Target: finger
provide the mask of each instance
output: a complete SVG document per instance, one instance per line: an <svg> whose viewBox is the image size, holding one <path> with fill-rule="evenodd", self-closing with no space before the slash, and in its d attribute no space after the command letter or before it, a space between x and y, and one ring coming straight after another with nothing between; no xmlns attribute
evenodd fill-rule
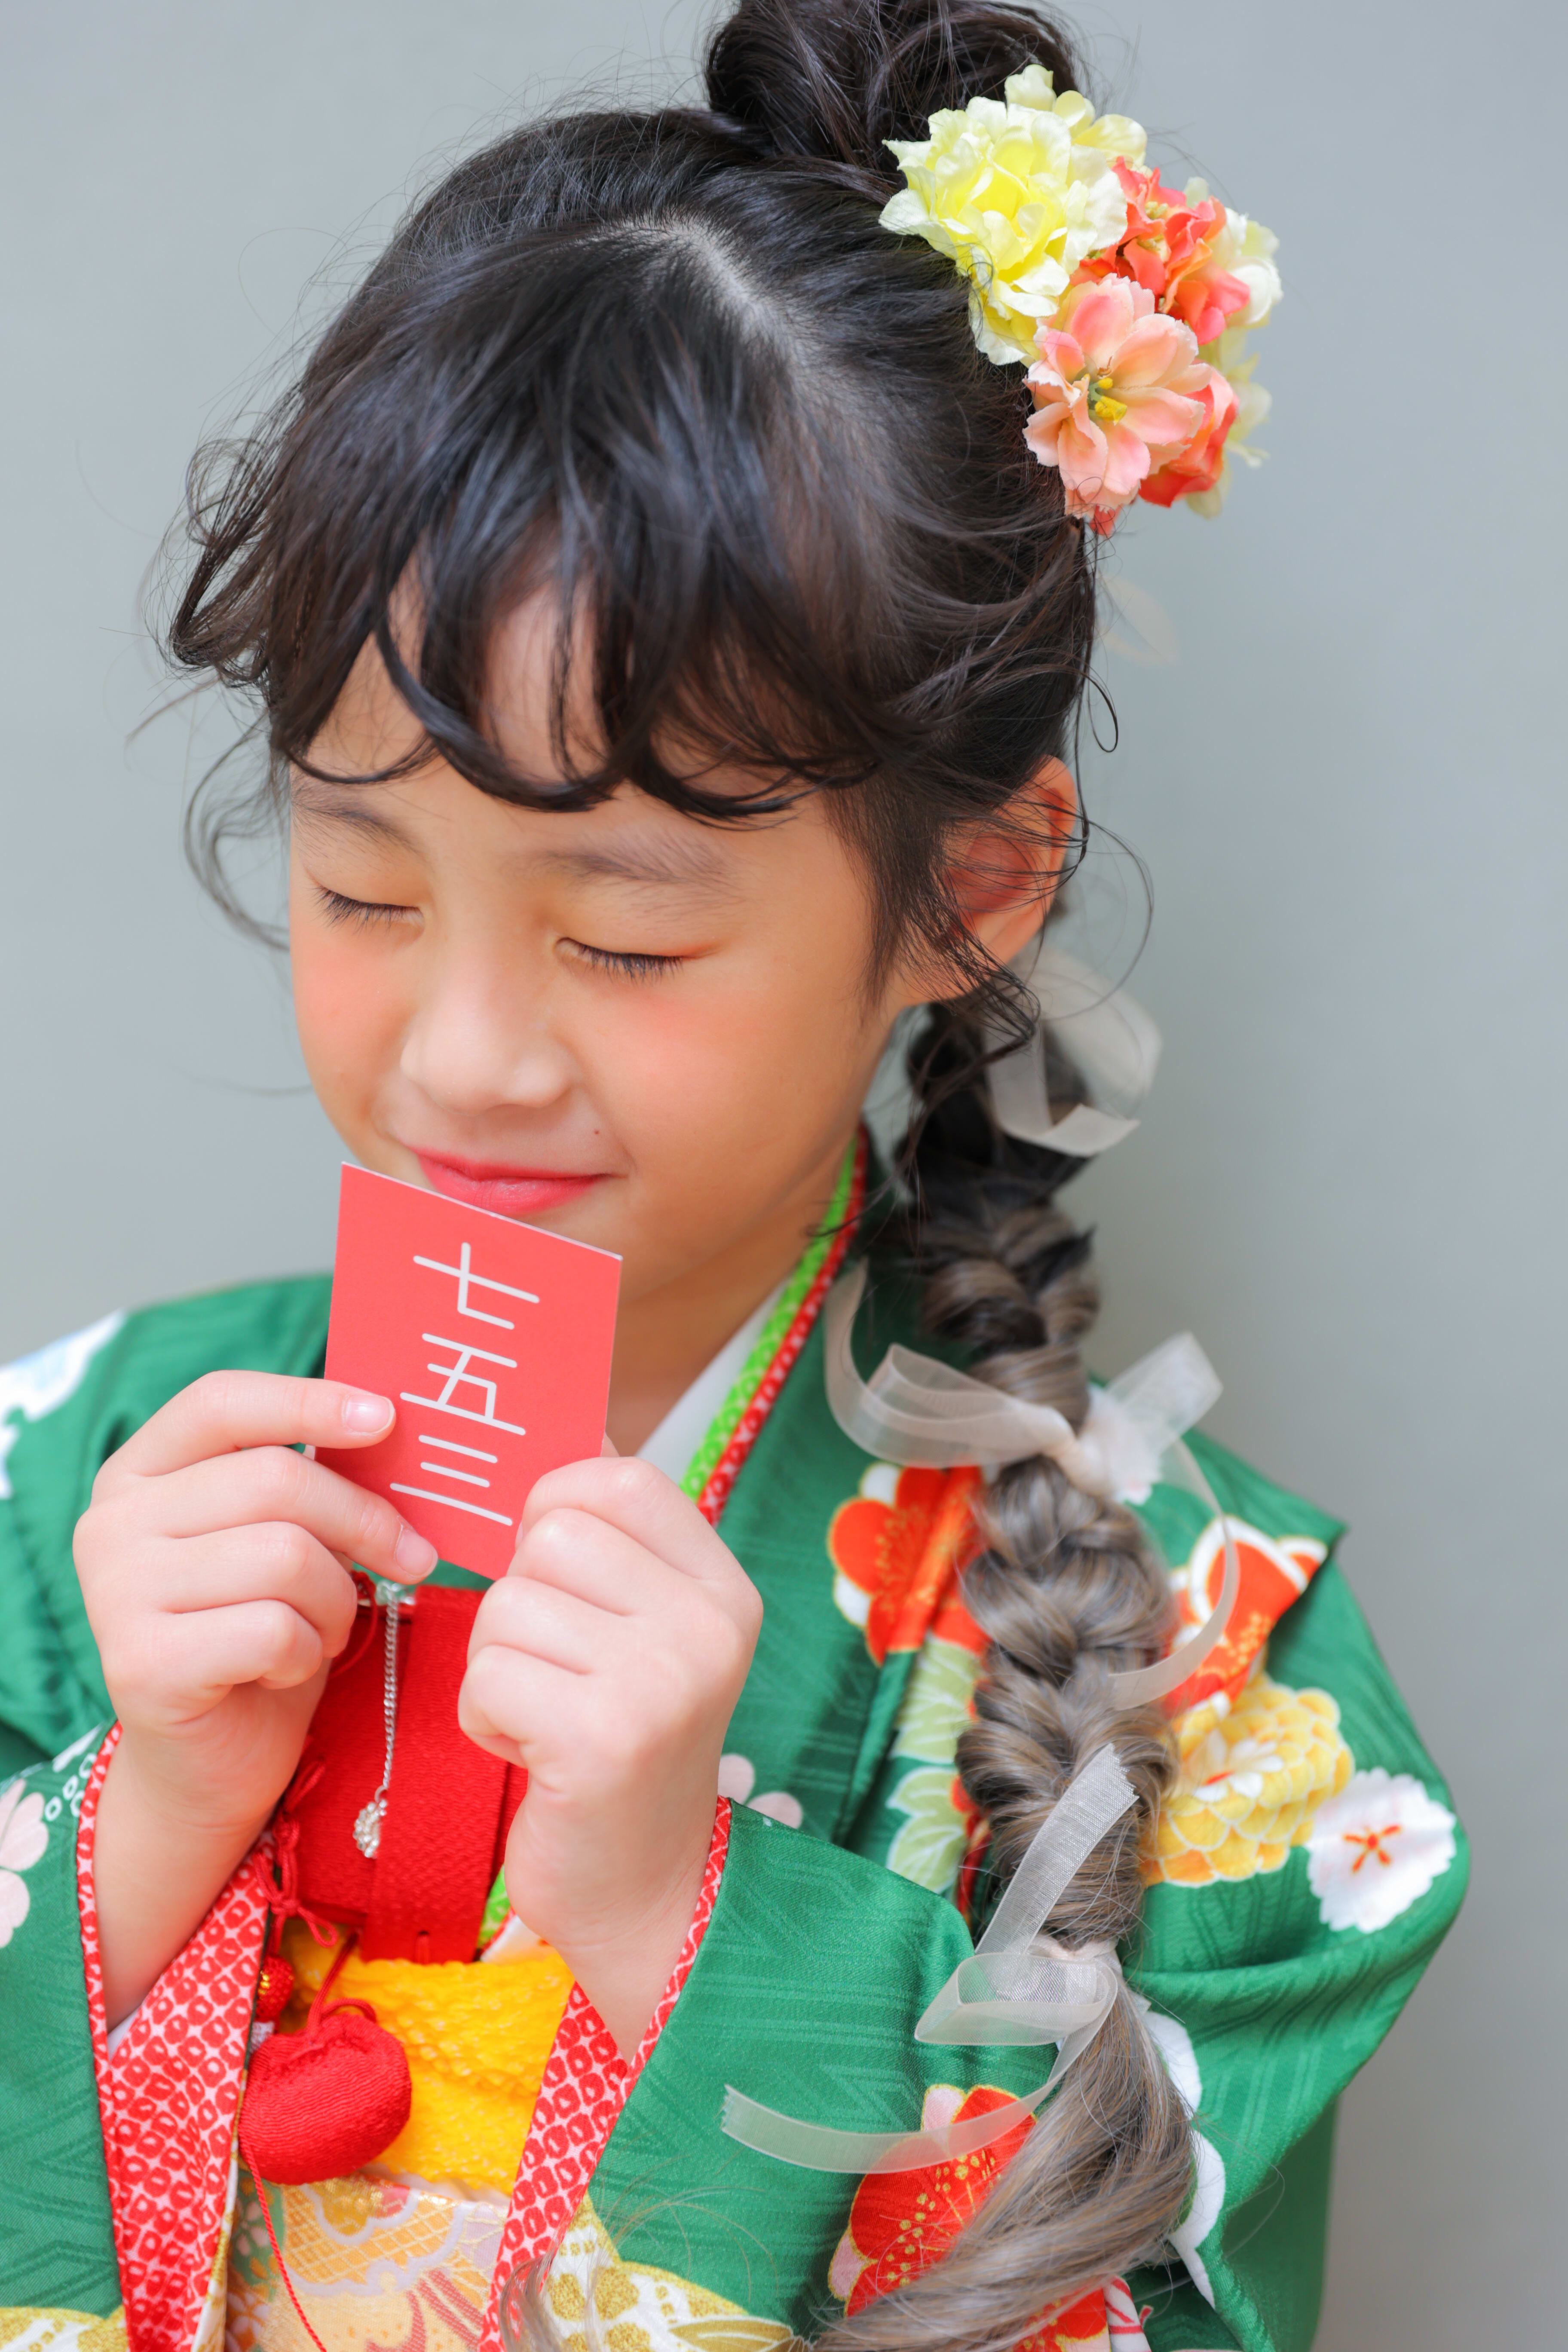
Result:
<svg viewBox="0 0 1568 2352"><path fill-rule="evenodd" d="M520 1521L520 1546L533 1524L552 1510L563 1507L585 1511L618 1528L684 1574L706 1580L728 1581L741 1572L731 1553L691 1501L669 1478L637 1456L582 1461L563 1466L538 1480L527 1497Z"/></svg>
<svg viewBox="0 0 1568 2352"><path fill-rule="evenodd" d="M504 1578L494 1583L480 1603L470 1639L469 1658L489 1645L514 1650L577 1675L591 1674L620 1652L623 1622L573 1592L525 1578Z"/></svg>
<svg viewBox="0 0 1568 2352"><path fill-rule="evenodd" d="M537 1520L521 1539L505 1583L538 1582L574 1595L602 1613L622 1619L650 1612L668 1614L690 1594L690 1581L625 1531L584 1510L557 1507Z"/></svg>
<svg viewBox="0 0 1568 2352"><path fill-rule="evenodd" d="M459 1691L458 1707L459 1727L476 1744L510 1762L528 1765L542 1726L552 1726L558 1741L564 1718L574 1713L584 1686L583 1676L516 1650L488 1644L470 1659Z"/></svg>
<svg viewBox="0 0 1568 2352"><path fill-rule="evenodd" d="M390 1503L322 1464L310 1460L288 1447L268 1445L192 1464L158 1480L156 1500L160 1532L189 1538L246 1525L291 1519L329 1550L343 1554L368 1571L403 1581L427 1574L438 1558L434 1545L408 1526Z"/></svg>
<svg viewBox="0 0 1568 2352"><path fill-rule="evenodd" d="M346 1644L358 1613L359 1593L344 1563L307 1531L289 1520L247 1526L173 1542L160 1549L158 1610L174 1617L262 1600L281 1600L316 1629L329 1655L336 1656Z"/></svg>
<svg viewBox="0 0 1568 2352"><path fill-rule="evenodd" d="M396 1416L391 1400L340 1382L254 1371L220 1370L208 1373L179 1393L150 1418L113 1459L121 1468L140 1476L161 1475L213 1456L252 1446L310 1444L342 1447L373 1444L390 1433Z"/></svg>
<svg viewBox="0 0 1568 2352"><path fill-rule="evenodd" d="M104 1665L122 1714L154 1711L190 1721L212 1710L236 1687L252 1684L274 1690L289 1690L309 1681L328 1661L319 1631L282 1601L262 1600L195 1612L178 1619L144 1617L125 1633Z"/></svg>

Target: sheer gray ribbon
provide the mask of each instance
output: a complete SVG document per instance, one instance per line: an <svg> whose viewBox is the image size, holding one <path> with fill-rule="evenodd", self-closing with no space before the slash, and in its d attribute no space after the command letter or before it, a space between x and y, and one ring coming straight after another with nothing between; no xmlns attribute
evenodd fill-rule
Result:
<svg viewBox="0 0 1568 2352"><path fill-rule="evenodd" d="M989 1066L987 1076L995 1118L1005 1131L1026 1141L1078 1157L1096 1156L1125 1138L1140 1124L1137 1116L1152 1085L1162 1045L1158 1029L1142 1007L1121 989L1109 989L1100 976L1058 949L1046 946L1042 929L1009 967L1034 1001L1037 1023L1029 1037ZM1048 1100L1041 1030L1047 1024L1058 1029L1062 1042L1095 1101L1078 1104L1056 1118ZM1006 1031L995 1024L986 1032L992 1047L1005 1043Z"/></svg>
<svg viewBox="0 0 1568 2352"><path fill-rule="evenodd" d="M1226 1571L1215 1607L1201 1628L1164 1660L1109 1677L1112 1703L1125 1709L1167 1696L1201 1665L1226 1633L1239 1589L1239 1560L1230 1530L1205 1477L1180 1436L1216 1401L1222 1384L1191 1334L1173 1339L1095 1394L1081 1433L1053 1408L1027 1402L901 1345L890 1348L868 1382L854 1364L850 1336L868 1271L861 1260L839 1278L824 1307L825 1385L830 1408L843 1431L873 1457L905 1465L951 1467L970 1464L988 1471L1043 1454L1057 1462L1069 1480L1088 1493L1126 1501L1142 1501L1157 1481L1191 1491L1223 1526Z"/></svg>
<svg viewBox="0 0 1568 2352"><path fill-rule="evenodd" d="M726 2134L753 2150L803 2168L858 2174L909 2171L969 2155L993 2144L1033 2115L1096 2035L1113 2007L1123 1979L1114 1947L1099 1943L1066 1951L1041 1932L1060 1897L1102 1837L1136 1803L1135 1792L1110 1744L1098 1748L1074 1778L1032 1843L973 1953L960 1962L917 2022L913 2034L919 2042L973 2046L1056 2043L1057 2055L1048 2077L1032 2092L964 2121L900 2132L860 2132L810 2123L760 2105L728 2085L721 2125Z"/></svg>

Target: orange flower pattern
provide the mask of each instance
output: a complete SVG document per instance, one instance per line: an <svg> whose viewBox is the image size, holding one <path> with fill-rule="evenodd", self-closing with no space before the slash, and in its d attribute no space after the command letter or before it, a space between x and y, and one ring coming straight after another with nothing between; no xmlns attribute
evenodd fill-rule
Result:
<svg viewBox="0 0 1568 2352"><path fill-rule="evenodd" d="M870 1655L880 1665L891 1654L919 1650L930 1633L982 1654L986 1641L957 1598L958 1576L974 1547L973 1500L980 1484L979 1471L967 1467L946 1471L873 1463L861 1480L858 1493L836 1510L826 1540L835 1571L834 1600L843 1614L862 1628Z"/></svg>
<svg viewBox="0 0 1568 2352"><path fill-rule="evenodd" d="M1274 1624L1303 1592L1326 1554L1325 1545L1306 1536L1270 1537L1233 1516L1229 1522L1238 1554L1241 1586L1226 1636L1194 1674L1183 1683L1168 1701L1169 1712L1176 1718L1219 1696L1233 1701L1241 1692ZM1182 1636L1205 1621L1218 1600L1226 1562L1223 1529L1216 1519L1205 1528L1184 1565L1171 1578L1179 1600Z"/></svg>

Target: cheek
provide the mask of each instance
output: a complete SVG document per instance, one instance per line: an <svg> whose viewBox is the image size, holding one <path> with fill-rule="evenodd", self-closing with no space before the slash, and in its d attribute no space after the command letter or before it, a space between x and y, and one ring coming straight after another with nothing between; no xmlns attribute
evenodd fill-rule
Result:
<svg viewBox="0 0 1568 2352"><path fill-rule="evenodd" d="M861 1013L852 984L839 989L834 975L780 958L739 970L691 974L691 982L628 1005L617 1045L602 1066L627 1134L641 1139L640 1157L689 1169L693 1148L725 1157L728 1148L787 1160L819 1149L823 1129L836 1127L854 1106L866 1047Z"/></svg>
<svg viewBox="0 0 1568 2352"><path fill-rule="evenodd" d="M405 1013L384 942L308 922L295 925L289 945L296 1022L307 1066L330 1113L333 1105L326 1097L371 1092L384 1066L395 1061Z"/></svg>

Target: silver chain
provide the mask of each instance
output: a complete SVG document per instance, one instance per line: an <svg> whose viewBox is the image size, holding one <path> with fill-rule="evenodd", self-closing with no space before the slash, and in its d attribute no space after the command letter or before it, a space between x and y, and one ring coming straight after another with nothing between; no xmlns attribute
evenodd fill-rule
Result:
<svg viewBox="0 0 1568 2352"><path fill-rule="evenodd" d="M387 1806L395 1748L397 1688L397 1638L402 1591L396 1585L377 1583L376 1591L385 1612L383 1698L385 1743L384 1769L379 1788L356 1816L353 1832L355 1843L367 1859L374 1858L378 1851Z"/></svg>

